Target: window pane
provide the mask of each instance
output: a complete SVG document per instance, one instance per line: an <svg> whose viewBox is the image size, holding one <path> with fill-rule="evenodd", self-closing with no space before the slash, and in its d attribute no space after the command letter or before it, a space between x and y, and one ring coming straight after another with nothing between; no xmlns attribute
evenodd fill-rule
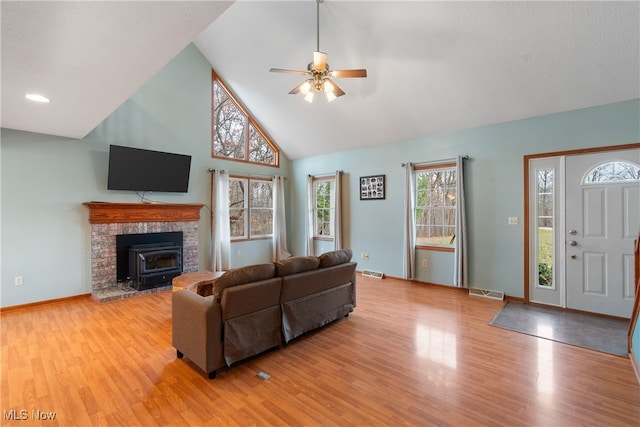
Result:
<svg viewBox="0 0 640 427"><path fill-rule="evenodd" d="M251 181L251 202L250 204L251 208L272 208L272 183L265 181Z"/></svg>
<svg viewBox="0 0 640 427"><path fill-rule="evenodd" d="M245 233L246 225L245 226L246 216L245 190L247 183L247 181L243 179L232 179L229 180L229 209L231 238L242 238L247 237Z"/></svg>
<svg viewBox="0 0 640 427"><path fill-rule="evenodd" d="M537 170L537 184L536 188L537 194L537 204L536 208L537 214L537 251L538 281L537 286L549 288L554 288L553 272L554 252L554 220L555 216L554 209L554 169Z"/></svg>
<svg viewBox="0 0 640 427"><path fill-rule="evenodd" d="M230 209L242 209L246 207L245 200L245 189L246 181L237 179L229 179L229 191Z"/></svg>
<svg viewBox="0 0 640 427"><path fill-rule="evenodd" d="M270 164L272 165L276 163L276 159L275 152L258 131L250 123L249 128L249 160L253 162Z"/></svg>
<svg viewBox="0 0 640 427"><path fill-rule="evenodd" d="M640 181L640 167L631 163L622 161L614 161L602 164L595 167L586 175L585 180L586 183L601 183L627 181Z"/></svg>
<svg viewBox="0 0 640 427"><path fill-rule="evenodd" d="M251 237L266 236L272 235L273 229L273 213L272 209L250 209L251 219L251 225Z"/></svg>
<svg viewBox="0 0 640 427"><path fill-rule="evenodd" d="M245 237L245 211L236 209L230 209L230 234L232 238L238 238Z"/></svg>
<svg viewBox="0 0 640 427"><path fill-rule="evenodd" d="M240 159L244 159L244 131L247 118L239 109L220 85L214 82L213 86L214 98L213 140L214 146L214 155L225 157Z"/></svg>

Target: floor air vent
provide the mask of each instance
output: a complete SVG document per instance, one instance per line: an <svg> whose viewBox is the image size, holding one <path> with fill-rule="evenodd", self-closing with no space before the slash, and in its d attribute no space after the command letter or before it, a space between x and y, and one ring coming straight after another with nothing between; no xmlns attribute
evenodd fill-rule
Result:
<svg viewBox="0 0 640 427"><path fill-rule="evenodd" d="M362 273L363 277L364 276L381 279L383 278L383 274L384 273L370 270L363 270Z"/></svg>
<svg viewBox="0 0 640 427"><path fill-rule="evenodd" d="M504 300L504 291L499 291L489 290L477 288L469 288L469 295L499 300Z"/></svg>

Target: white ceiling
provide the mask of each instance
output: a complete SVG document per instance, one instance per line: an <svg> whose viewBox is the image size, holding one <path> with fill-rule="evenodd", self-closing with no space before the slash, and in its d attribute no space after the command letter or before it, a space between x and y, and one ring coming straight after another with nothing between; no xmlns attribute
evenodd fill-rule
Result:
<svg viewBox="0 0 640 427"><path fill-rule="evenodd" d="M121 105L159 70L167 64L233 2L225 2L65 1L1 1L1 127L74 138L83 138ZM51 104L36 104L25 99L25 93L37 92L51 99Z"/></svg>
<svg viewBox="0 0 640 427"><path fill-rule="evenodd" d="M316 47L316 1L237 1L227 8L227 2L2 2L2 127L80 138L86 135L192 40L290 159L411 139L463 129L633 99L640 98L640 2L544 2L352 1L328 0L320 5L320 49L326 52L332 69L367 68L369 78L335 80L347 94L331 103L319 98L311 105L287 92L303 80L303 76L269 73L271 67L305 70ZM42 91L54 100L43 114L43 105L33 105L22 98L29 89Z"/></svg>

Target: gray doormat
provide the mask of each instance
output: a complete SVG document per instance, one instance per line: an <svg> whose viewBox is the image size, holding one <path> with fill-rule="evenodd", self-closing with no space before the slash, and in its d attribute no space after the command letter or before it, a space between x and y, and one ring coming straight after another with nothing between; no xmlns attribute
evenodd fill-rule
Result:
<svg viewBox="0 0 640 427"><path fill-rule="evenodd" d="M569 312L557 309L547 308L512 302L508 302L490 323L490 325L551 340L620 356L628 357L627 348L628 321L607 318L580 313Z"/></svg>

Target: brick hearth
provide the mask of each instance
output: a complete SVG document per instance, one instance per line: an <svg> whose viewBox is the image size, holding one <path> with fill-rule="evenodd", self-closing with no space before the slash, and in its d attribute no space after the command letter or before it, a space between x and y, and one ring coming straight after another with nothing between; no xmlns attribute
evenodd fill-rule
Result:
<svg viewBox="0 0 640 427"><path fill-rule="evenodd" d="M89 220L91 224L91 272L92 298L100 302L105 302L155 292L170 290L171 286L139 291L130 289L126 283L116 281L116 235L183 231L183 272L194 272L199 270L198 231L199 211L203 205L199 204L188 204L182 205L170 204L162 205L107 203L90 202L85 204L91 211ZM132 219L141 221L131 223Z"/></svg>

